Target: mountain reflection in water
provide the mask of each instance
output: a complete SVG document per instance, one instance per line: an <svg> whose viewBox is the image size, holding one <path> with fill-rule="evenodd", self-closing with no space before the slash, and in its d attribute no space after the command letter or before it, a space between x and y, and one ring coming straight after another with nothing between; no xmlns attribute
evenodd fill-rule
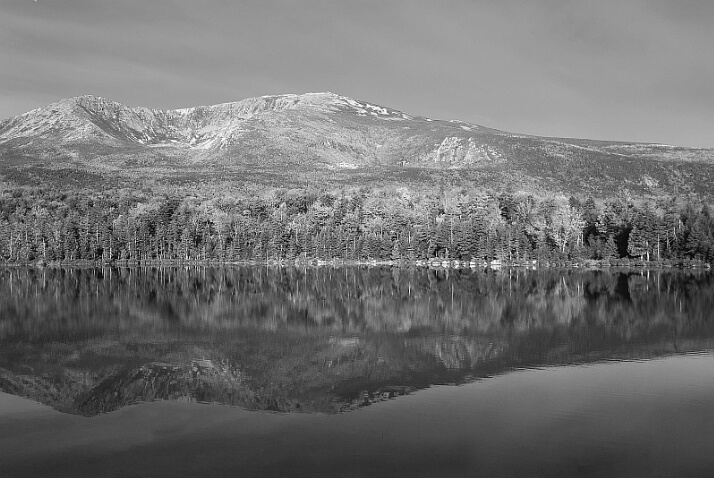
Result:
<svg viewBox="0 0 714 478"><path fill-rule="evenodd" d="M0 269L0 391L34 399L64 412L90 416L139 402L166 399L230 404L249 409L330 413L346 411L438 384L459 384L521 368L610 360L644 359L684 352L714 349L714 276L705 272L645 271L537 271L523 270L471 271L375 268L238 268Z"/></svg>

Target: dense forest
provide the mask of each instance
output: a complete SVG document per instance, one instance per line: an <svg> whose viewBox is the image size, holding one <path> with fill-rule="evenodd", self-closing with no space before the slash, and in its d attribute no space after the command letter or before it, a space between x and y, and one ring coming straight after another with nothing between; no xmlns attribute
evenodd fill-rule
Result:
<svg viewBox="0 0 714 478"><path fill-rule="evenodd" d="M442 188L425 192L396 187L372 188L363 187L332 190L314 188L298 189L274 189L263 193L214 197L176 197L129 190L53 192L39 189L6 189L0 193L0 261L8 263L74 263L78 262L143 264L166 263L321 260L416 262L433 258L481 262L500 261L504 264L560 263L596 261L613 264L632 263L695 265L711 264L714 258L714 221L708 204L700 200L663 198L654 201L634 200L625 196L603 200L556 196L540 197L517 193L474 192L464 188Z"/></svg>

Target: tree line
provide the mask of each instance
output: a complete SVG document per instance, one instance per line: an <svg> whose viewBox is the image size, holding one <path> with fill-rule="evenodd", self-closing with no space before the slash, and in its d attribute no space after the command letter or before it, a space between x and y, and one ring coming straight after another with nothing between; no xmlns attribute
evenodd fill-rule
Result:
<svg viewBox="0 0 714 478"><path fill-rule="evenodd" d="M613 263L633 260L651 263L714 262L714 223L708 203L693 199L662 198L655 201L636 201L624 196L605 200L510 193L473 192L463 188L418 191L404 187L374 188L362 187L337 190L277 188L259 195L229 195L213 198L158 196L139 191L85 191L55 192L27 189L9 189L0 193L0 261L14 263L90 261L94 263L225 262L289 260L404 261L428 260L434 258L518 263L598 260Z"/></svg>

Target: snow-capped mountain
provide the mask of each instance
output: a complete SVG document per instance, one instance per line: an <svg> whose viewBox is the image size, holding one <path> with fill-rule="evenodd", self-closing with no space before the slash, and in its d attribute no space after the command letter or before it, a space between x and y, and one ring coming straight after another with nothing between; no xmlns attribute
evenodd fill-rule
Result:
<svg viewBox="0 0 714 478"><path fill-rule="evenodd" d="M414 171L452 170L470 181L494 181L514 187L525 183L550 190L606 189L610 191L625 188L652 194L673 191L675 178L679 189L691 183L690 192L698 192L697 181L710 177L714 155L712 151L663 145L548 138L514 134L460 121L435 120L331 93L309 93L258 97L230 103L172 110L130 107L97 96L83 96L65 99L0 122L0 167L20 169L32 163L35 168L59 167L69 162L76 168L106 172L108 168L117 174L138 168L169 169L201 166L201 171L271 168L278 174L289 174L310 169L325 171L375 171L381 168L405 168Z"/></svg>
<svg viewBox="0 0 714 478"><path fill-rule="evenodd" d="M249 145L254 148L257 136L263 137L262 146L285 150L286 155L296 149L311 148L315 160L328 163L357 165L375 160L382 162L405 161L393 148L406 142L426 148L417 159L432 159L436 161L473 161L480 158L498 157L498 152L472 139L481 132L498 133L494 130L461 122L446 122L411 116L403 112L330 93L311 93L300 95L263 96L230 103L173 110L160 110L141 107L131 108L110 100L94 96L82 96L59 101L0 123L0 144L31 150L87 146L114 148L143 146L186 149L185 154L193 159L216 159ZM430 137L425 142L422 136Z"/></svg>

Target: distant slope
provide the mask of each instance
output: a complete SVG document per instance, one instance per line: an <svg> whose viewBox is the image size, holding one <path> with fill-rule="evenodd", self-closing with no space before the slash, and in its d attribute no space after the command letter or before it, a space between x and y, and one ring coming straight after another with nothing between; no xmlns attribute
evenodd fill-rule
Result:
<svg viewBox="0 0 714 478"><path fill-rule="evenodd" d="M492 189L514 189L607 196L625 190L634 195L676 195L692 193L709 196L714 175L714 150L647 144L537 137L513 134L465 122L434 120L330 93L269 96L210 106L171 110L130 107L97 96L82 96L63 100L0 122L0 174L7 183L93 186L98 183L135 184L137 179L162 179L172 181L247 181L272 183L405 181L426 184L437 181L464 182Z"/></svg>

